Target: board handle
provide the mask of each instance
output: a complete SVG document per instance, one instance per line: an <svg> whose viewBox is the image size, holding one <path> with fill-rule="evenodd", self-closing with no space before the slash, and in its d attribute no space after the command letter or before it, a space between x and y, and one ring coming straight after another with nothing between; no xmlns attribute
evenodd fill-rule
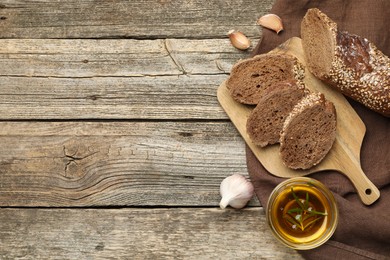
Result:
<svg viewBox="0 0 390 260"><path fill-rule="evenodd" d="M355 165L352 165L355 167L350 167L347 169L343 169L343 173L348 177L355 187L361 200L365 205L369 205L373 204L376 200L378 200L380 196L380 192L378 188L369 180L361 168Z"/></svg>

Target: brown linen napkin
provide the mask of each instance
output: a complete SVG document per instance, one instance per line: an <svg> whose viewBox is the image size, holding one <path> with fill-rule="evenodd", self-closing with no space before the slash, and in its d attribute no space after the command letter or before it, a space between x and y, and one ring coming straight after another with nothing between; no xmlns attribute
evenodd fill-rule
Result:
<svg viewBox="0 0 390 260"><path fill-rule="evenodd" d="M340 214L339 222L336 232L327 243L316 249L299 252L307 259L390 259L390 140L388 134L390 130L390 119L369 110L357 102L348 99L365 124L367 129L361 152L361 165L368 178L380 189L381 195L380 199L371 206L363 205L350 181L340 173L329 171L313 174L309 176L322 182L333 191L338 203ZM300 23L308 8L317 7L338 23L338 28L367 38L388 56L390 55L390 26L388 22L390 15L390 0L276 0L271 12L281 17L285 30L279 35L267 29L263 29L263 38L254 50L253 55L267 52L294 36L300 36ZM275 177L269 174L259 162L247 146L247 161L248 171L255 188L256 195L264 207L274 187L284 179Z"/></svg>

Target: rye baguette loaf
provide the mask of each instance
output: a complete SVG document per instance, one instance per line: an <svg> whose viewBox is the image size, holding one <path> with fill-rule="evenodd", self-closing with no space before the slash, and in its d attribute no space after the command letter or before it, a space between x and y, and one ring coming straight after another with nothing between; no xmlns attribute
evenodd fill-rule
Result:
<svg viewBox="0 0 390 260"><path fill-rule="evenodd" d="M307 95L296 104L284 123L280 138L280 155L283 162L287 167L294 169L308 169L320 163L329 152L336 138L336 111L333 103L327 101L322 93L313 93Z"/></svg>
<svg viewBox="0 0 390 260"><path fill-rule="evenodd" d="M306 58L308 69L317 77L340 91L347 96L361 103L367 107L388 117L390 116L390 59L379 50L375 45L364 38L347 32L339 31L336 23L318 9L314 8L308 10L301 23L301 35L303 48Z"/></svg>
<svg viewBox="0 0 390 260"><path fill-rule="evenodd" d="M232 68L230 76L227 81L226 85L233 99L239 103L251 105L256 105L269 87L280 82L288 80L296 80L298 84L303 84L304 72L304 67L295 57L285 54L262 54L251 58L242 60L236 63Z"/></svg>
<svg viewBox="0 0 390 260"><path fill-rule="evenodd" d="M306 88L295 83L297 82L291 80L275 84L268 88L268 89L257 105L252 111L248 118L246 126L247 132L253 143L262 147L272 144L278 143L280 138L280 134L285 120L294 107L308 92Z"/></svg>

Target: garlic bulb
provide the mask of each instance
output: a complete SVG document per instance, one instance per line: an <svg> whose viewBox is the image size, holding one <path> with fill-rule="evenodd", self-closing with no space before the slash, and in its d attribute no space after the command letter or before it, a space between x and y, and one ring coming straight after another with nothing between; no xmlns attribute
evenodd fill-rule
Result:
<svg viewBox="0 0 390 260"><path fill-rule="evenodd" d="M234 174L228 177L227 177L221 182L220 189L220 193L222 197L220 204L220 208L225 208L229 205L234 208L240 209L244 207L252 197L254 193L254 188L251 182L249 181L243 176L239 174Z"/></svg>
<svg viewBox="0 0 390 260"><path fill-rule="evenodd" d="M282 21L280 17L274 14L268 14L263 16L258 19L257 24L267 28L270 29L274 30L278 35L279 33L279 32L283 31L283 26Z"/></svg>
<svg viewBox="0 0 390 260"><path fill-rule="evenodd" d="M238 31L232 30L228 32L228 35L231 42L234 47L241 50L245 50L249 48L251 45L251 41L242 33Z"/></svg>

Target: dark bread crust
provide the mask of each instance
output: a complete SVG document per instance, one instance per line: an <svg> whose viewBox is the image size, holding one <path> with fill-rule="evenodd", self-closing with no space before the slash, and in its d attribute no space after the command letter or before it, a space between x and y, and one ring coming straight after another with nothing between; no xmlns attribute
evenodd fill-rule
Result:
<svg viewBox="0 0 390 260"><path fill-rule="evenodd" d="M336 138L336 111L333 103L326 100L323 94L319 93L313 93L306 96L297 104L284 122L283 129L280 138L280 155L283 162L287 167L294 169L308 169L320 163L329 152Z"/></svg>
<svg viewBox="0 0 390 260"><path fill-rule="evenodd" d="M344 32L338 31L337 24L318 9L314 8L308 10L302 21L301 28L302 45L306 58L309 70L316 76L349 97L361 103L367 107L387 117L390 117L390 58L385 55L373 44L366 39L362 37Z"/></svg>
<svg viewBox="0 0 390 260"><path fill-rule="evenodd" d="M246 128L247 128L247 132L253 143L262 147L272 144L278 143L280 138L280 133L282 129L284 121L297 103L308 93L308 90L295 82L297 81L290 80L275 84L269 87L264 95L253 110L248 118Z"/></svg>
<svg viewBox="0 0 390 260"><path fill-rule="evenodd" d="M299 84L303 84L304 72L304 67L295 57L285 54L262 54L251 58L240 61L233 66L230 76L227 81L226 85L231 95L235 101L243 104L256 105L269 87L277 83L288 80L296 80Z"/></svg>

